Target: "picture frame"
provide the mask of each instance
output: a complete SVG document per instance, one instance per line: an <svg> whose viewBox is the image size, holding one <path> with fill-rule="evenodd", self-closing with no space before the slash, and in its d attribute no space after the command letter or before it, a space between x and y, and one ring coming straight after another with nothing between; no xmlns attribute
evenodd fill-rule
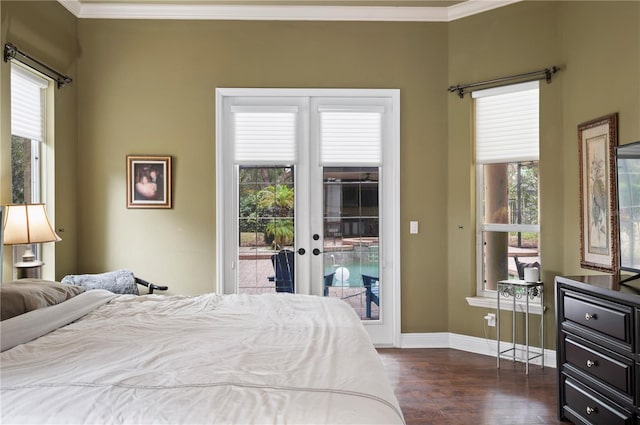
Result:
<svg viewBox="0 0 640 425"><path fill-rule="evenodd" d="M617 203L615 148L618 144L617 135L617 112L578 125L580 196L580 266L583 268L612 273L617 273L619 269L618 232L618 224L616 219Z"/></svg>
<svg viewBox="0 0 640 425"><path fill-rule="evenodd" d="M161 209L172 208L172 156L129 155L126 157L127 169L127 208L133 209L138 208L145 208L150 209L157 208Z"/></svg>

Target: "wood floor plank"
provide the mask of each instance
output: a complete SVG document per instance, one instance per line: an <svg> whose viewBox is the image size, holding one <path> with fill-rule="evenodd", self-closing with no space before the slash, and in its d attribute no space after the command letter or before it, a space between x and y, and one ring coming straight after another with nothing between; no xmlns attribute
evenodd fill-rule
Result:
<svg viewBox="0 0 640 425"><path fill-rule="evenodd" d="M558 420L556 416L557 402L556 369L530 365L528 377L523 363L502 360L500 369L496 368L496 358L452 349L378 349L386 371L397 397L408 425L513 425L568 424Z"/></svg>

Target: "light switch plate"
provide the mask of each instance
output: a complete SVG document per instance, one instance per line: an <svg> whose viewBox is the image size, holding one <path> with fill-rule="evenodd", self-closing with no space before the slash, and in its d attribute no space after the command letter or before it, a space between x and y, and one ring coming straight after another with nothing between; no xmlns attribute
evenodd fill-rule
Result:
<svg viewBox="0 0 640 425"><path fill-rule="evenodd" d="M418 221L410 221L410 234L418 234Z"/></svg>

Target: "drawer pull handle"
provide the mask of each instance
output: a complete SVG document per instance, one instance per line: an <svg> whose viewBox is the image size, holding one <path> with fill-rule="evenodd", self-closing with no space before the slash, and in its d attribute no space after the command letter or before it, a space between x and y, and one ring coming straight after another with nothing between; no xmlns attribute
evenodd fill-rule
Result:
<svg viewBox="0 0 640 425"><path fill-rule="evenodd" d="M586 411L587 415L591 415L593 413L597 413L597 408L592 408L594 407L587 406Z"/></svg>
<svg viewBox="0 0 640 425"><path fill-rule="evenodd" d="M598 363L596 361L588 360L586 361L586 365L589 369L590 368L594 366L598 366Z"/></svg>
<svg viewBox="0 0 640 425"><path fill-rule="evenodd" d="M585 319L588 320L593 319L597 319L597 318L596 314L594 314L586 313L585 315Z"/></svg>

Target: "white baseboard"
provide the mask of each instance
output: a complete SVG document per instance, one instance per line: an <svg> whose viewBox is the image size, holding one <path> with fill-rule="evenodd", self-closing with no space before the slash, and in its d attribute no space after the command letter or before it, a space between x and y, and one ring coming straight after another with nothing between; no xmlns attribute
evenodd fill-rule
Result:
<svg viewBox="0 0 640 425"><path fill-rule="evenodd" d="M401 343L400 348L447 348L454 349L495 357L497 350L497 344L495 340L475 337L445 332L446 333L406 333L401 335ZM556 350L544 349L544 363L545 367L556 368ZM516 346L516 360L524 363L525 353L525 346L518 344ZM501 341L501 351L510 347L513 343ZM538 357L531 360L529 364L535 364L540 365L542 358ZM530 347L530 357L540 350L536 347Z"/></svg>

